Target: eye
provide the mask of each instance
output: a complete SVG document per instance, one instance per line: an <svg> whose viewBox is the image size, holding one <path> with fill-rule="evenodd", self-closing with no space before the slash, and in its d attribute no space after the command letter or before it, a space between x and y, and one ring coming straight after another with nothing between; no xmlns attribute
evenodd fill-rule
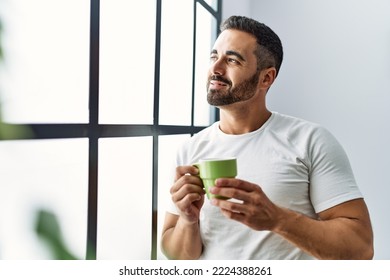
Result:
<svg viewBox="0 0 390 280"><path fill-rule="evenodd" d="M239 63L239 61L233 58L228 58L228 62L230 63L237 64Z"/></svg>
<svg viewBox="0 0 390 280"><path fill-rule="evenodd" d="M210 61L215 61L219 58L215 55L211 55L210 57Z"/></svg>

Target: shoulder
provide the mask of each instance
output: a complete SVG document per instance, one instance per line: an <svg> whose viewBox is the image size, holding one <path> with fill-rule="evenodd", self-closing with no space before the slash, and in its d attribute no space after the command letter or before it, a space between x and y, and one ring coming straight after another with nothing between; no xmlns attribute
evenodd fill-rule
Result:
<svg viewBox="0 0 390 280"><path fill-rule="evenodd" d="M290 149L294 149L306 158L307 164L311 165L316 158L323 158L325 155L337 157L345 153L344 149L334 135L325 127L319 124L302 119L286 115L275 113L274 119L272 125L269 126L269 133L274 135L275 138L288 144Z"/></svg>
<svg viewBox="0 0 390 280"><path fill-rule="evenodd" d="M273 124L273 128L277 129L280 128L284 130L293 130L307 128L305 129L311 128L320 127L320 125L316 123L296 117L279 113L277 112L273 112L273 117L274 119Z"/></svg>
<svg viewBox="0 0 390 280"><path fill-rule="evenodd" d="M290 140L302 141L306 140L307 141L313 140L313 138L317 139L326 138L332 137L332 135L326 128L319 124L299 118L287 115L282 114L275 112L273 118L272 124L269 128L272 133L276 133Z"/></svg>

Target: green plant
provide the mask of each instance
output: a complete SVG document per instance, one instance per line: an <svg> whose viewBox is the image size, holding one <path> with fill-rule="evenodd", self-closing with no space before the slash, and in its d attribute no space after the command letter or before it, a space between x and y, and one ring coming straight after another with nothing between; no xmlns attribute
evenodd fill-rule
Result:
<svg viewBox="0 0 390 280"><path fill-rule="evenodd" d="M39 210L37 213L37 217L35 230L38 236L45 242L49 249L52 254L53 258L59 260L76 260L77 258L70 251L66 246L62 237L61 230L58 222L56 216L52 213L46 210Z"/></svg>

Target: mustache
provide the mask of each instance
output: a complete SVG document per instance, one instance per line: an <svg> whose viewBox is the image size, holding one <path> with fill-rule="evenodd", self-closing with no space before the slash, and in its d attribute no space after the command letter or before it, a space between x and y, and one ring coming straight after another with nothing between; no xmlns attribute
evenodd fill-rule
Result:
<svg viewBox="0 0 390 280"><path fill-rule="evenodd" d="M230 87L232 84L233 83L229 80L221 76L217 75L211 75L209 79L209 83L211 81L219 81L229 85Z"/></svg>

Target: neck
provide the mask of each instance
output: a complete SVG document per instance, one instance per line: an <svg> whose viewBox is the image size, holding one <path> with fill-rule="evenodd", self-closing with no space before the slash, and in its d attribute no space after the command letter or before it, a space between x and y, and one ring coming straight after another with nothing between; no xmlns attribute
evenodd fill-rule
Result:
<svg viewBox="0 0 390 280"><path fill-rule="evenodd" d="M265 106L261 108L250 108L243 106L242 108L231 110L225 108L221 108L220 123L220 128L224 133L228 134L232 134L236 135L248 133L254 131L258 129L268 120L272 113L268 110Z"/></svg>

